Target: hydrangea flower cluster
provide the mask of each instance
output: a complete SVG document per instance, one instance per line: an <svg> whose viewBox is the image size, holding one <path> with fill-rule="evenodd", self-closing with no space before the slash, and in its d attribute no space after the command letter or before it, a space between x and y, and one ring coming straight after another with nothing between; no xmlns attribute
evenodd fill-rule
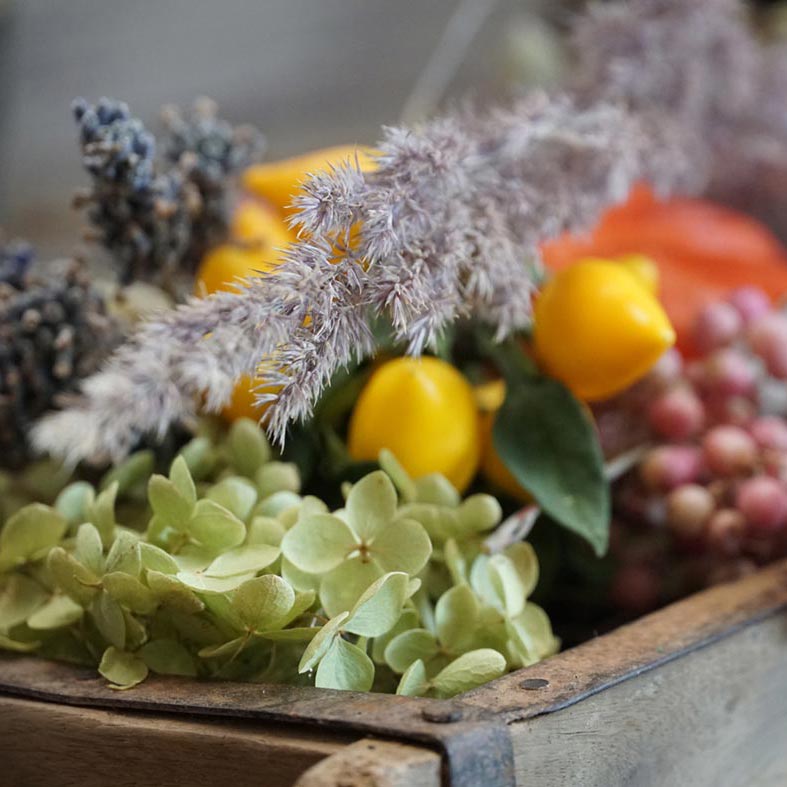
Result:
<svg viewBox="0 0 787 787"><path fill-rule="evenodd" d="M113 688L129 688L153 673L300 684L339 689L393 691L409 695L450 696L556 652L558 644L545 611L528 600L538 580L538 563L531 547L521 542L495 555L482 550L484 535L498 524L502 511L493 497L477 494L462 501L454 488L440 475L411 481L390 454L381 458L388 472L378 469L347 488L344 507L331 512L320 499L299 494L300 478L295 466L274 459L262 432L253 422L236 421L222 445L198 436L174 459L167 476L153 474L154 454L140 451L109 473L96 488L81 480L64 488L52 507L33 502L12 513L0 532L0 648L96 666Z"/></svg>

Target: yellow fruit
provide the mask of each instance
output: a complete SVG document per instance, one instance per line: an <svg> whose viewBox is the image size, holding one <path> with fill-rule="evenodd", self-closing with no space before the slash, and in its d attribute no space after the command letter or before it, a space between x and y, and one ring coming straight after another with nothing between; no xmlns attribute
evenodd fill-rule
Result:
<svg viewBox="0 0 787 787"><path fill-rule="evenodd" d="M505 465L494 447L492 439L492 431L496 415L505 398L506 387L504 380L495 380L475 387L475 397L480 413L481 473L485 480L493 487L524 503L532 503L532 497L519 483Z"/></svg>
<svg viewBox="0 0 787 787"><path fill-rule="evenodd" d="M536 356L546 371L569 387L579 398L591 401L603 399L621 391L643 376L675 341L675 332L659 302L634 276L617 263L598 260L585 260L564 269L547 282L535 303L533 337Z"/></svg>
<svg viewBox="0 0 787 787"><path fill-rule="evenodd" d="M636 277L645 288L655 296L658 296L660 283L659 269L656 263L648 256L641 254L627 254L615 258L614 261L621 265Z"/></svg>
<svg viewBox="0 0 787 787"><path fill-rule="evenodd" d="M412 477L417 478L432 473L442 473L460 492L466 488L476 473L480 456L478 414L471 386L455 367L435 357L400 358L384 363L373 373L356 402L349 424L348 451L354 460L376 460L380 451L385 447L391 451Z"/></svg>
<svg viewBox="0 0 787 787"><path fill-rule="evenodd" d="M354 145L343 145L313 151L288 159L254 165L246 169L242 178L242 186L256 196L265 200L285 215L292 213L292 202L302 183L315 173L343 163L349 160L354 162L356 155L362 171L373 170L377 165L371 148Z"/></svg>
<svg viewBox="0 0 787 787"><path fill-rule="evenodd" d="M256 273L269 271L279 262L281 250L294 240L294 235L278 215L263 205L249 200L239 205L233 216L230 232L231 241L214 248L205 255L196 276L195 291L197 295L207 295L220 290L233 291L238 287L238 280L253 277Z"/></svg>
<svg viewBox="0 0 787 787"><path fill-rule="evenodd" d="M262 382L261 377L254 381L245 375L236 384L230 401L221 412L221 417L228 421L233 421L240 418L248 418L256 421L260 420L270 405L266 404L261 407L255 407L256 390ZM273 392L273 388L268 388L265 392Z"/></svg>

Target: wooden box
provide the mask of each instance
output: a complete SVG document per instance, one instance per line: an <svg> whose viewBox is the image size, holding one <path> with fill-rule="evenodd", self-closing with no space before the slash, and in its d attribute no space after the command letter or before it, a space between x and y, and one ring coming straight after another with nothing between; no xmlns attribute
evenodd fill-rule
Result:
<svg viewBox="0 0 787 787"><path fill-rule="evenodd" d="M710 589L535 665L448 701L274 686L151 678L131 691L113 692L96 673L29 657L5 656L0 661L0 784L25 786L184 785L374 787L486 787L580 785L704 785L723 786L787 785L787 560L740 581Z"/></svg>

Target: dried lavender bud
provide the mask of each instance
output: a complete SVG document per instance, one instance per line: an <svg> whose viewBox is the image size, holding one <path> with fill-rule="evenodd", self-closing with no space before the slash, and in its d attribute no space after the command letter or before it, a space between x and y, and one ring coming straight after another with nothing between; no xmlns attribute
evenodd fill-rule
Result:
<svg viewBox="0 0 787 787"><path fill-rule="evenodd" d="M94 372L118 342L119 332L113 320L107 316L104 301L93 289L83 267L74 261L67 263L65 269L45 279L36 278L26 272L33 254L27 248L20 246L0 248L0 421L0 466L12 467L21 464L28 456L27 431L33 421L56 404L61 395L75 390L80 379Z"/></svg>
<svg viewBox="0 0 787 787"><path fill-rule="evenodd" d="M224 239L227 229L227 189L232 175L241 171L255 161L260 159L264 149L264 138L258 130L248 125L234 127L218 116L216 103L204 97L196 101L189 115L184 115L176 106L165 107L162 113L167 134L162 139L162 157L172 166L179 167L198 190L201 202L201 220L194 223L189 255L198 260L204 251Z"/></svg>
<svg viewBox="0 0 787 787"><path fill-rule="evenodd" d="M24 281L34 256L32 248L28 243L17 241L4 245L0 244L0 285L5 284L15 288L20 288Z"/></svg>
<svg viewBox="0 0 787 787"><path fill-rule="evenodd" d="M225 211L229 176L255 157L260 148L258 136L242 128L235 129L217 118L214 106L200 103L191 118L184 120L174 109L168 112L169 137L164 146L165 154L162 160L156 159L156 140L123 102L102 98L94 106L79 98L73 103L73 112L79 127L84 166L93 179L90 189L76 198L76 205L87 207L87 215L101 242L111 253L117 265L120 280L124 285L138 279L156 282L170 291L178 289L178 278L193 274L207 246L223 239L227 226Z"/></svg>

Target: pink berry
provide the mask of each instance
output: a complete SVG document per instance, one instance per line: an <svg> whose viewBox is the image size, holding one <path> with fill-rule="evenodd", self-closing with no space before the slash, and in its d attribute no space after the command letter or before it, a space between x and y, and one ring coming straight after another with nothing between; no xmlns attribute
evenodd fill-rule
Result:
<svg viewBox="0 0 787 787"><path fill-rule="evenodd" d="M708 520L705 530L705 537L710 548L719 553L730 556L739 555L746 532L746 519L737 509L726 508L715 511Z"/></svg>
<svg viewBox="0 0 787 787"><path fill-rule="evenodd" d="M664 387L679 379L683 368L683 359L679 351L673 347L665 352L651 369L648 375L647 379L660 387Z"/></svg>
<svg viewBox="0 0 787 787"><path fill-rule="evenodd" d="M685 484L673 490L667 498L667 521L670 528L675 535L688 540L695 539L702 533L705 523L713 512L715 507L715 500L709 490L702 486L695 484Z"/></svg>
<svg viewBox="0 0 787 787"><path fill-rule="evenodd" d="M751 400L742 396L724 396L718 394L707 396L704 403L709 422L738 426L744 428L748 428L757 415L757 408Z"/></svg>
<svg viewBox="0 0 787 787"><path fill-rule="evenodd" d="M773 449L781 451L787 450L787 422L783 419L777 416L760 416L753 421L749 426L749 431L757 443L761 448Z"/></svg>
<svg viewBox="0 0 787 787"><path fill-rule="evenodd" d="M703 425L705 415L702 403L692 390L684 387L675 387L659 396L653 401L648 409L648 417L651 427L659 434L668 439L676 441L683 441L697 434Z"/></svg>
<svg viewBox="0 0 787 787"><path fill-rule="evenodd" d="M769 347L787 342L787 317L777 312L769 312L753 322L748 331L748 338L754 352L762 357L767 353Z"/></svg>
<svg viewBox="0 0 787 787"><path fill-rule="evenodd" d="M643 458L639 468L641 478L647 487L652 490L666 491L687 483L697 480L703 471L703 458L702 451L695 446L667 445L654 448Z"/></svg>
<svg viewBox="0 0 787 787"><path fill-rule="evenodd" d="M782 482L787 482L787 452L766 448L761 452L761 462L764 472L768 475Z"/></svg>
<svg viewBox="0 0 787 787"><path fill-rule="evenodd" d="M751 286L743 286L731 292L728 297L728 301L736 310L746 325L768 313L771 309L772 305L769 297L764 291L757 287Z"/></svg>
<svg viewBox="0 0 787 787"><path fill-rule="evenodd" d="M787 491L782 484L775 479L768 476L760 476L745 480L738 489L736 496L736 506L745 518L751 532L755 535L765 535L780 530L787 522Z"/></svg>
<svg viewBox="0 0 787 787"><path fill-rule="evenodd" d="M698 314L693 327L693 339L695 347L700 353L705 354L713 350L727 345L739 335L743 325L743 320L739 313L731 304L720 301L707 304Z"/></svg>
<svg viewBox="0 0 787 787"><path fill-rule="evenodd" d="M742 352L729 348L724 348L713 353L704 363L704 377L703 386L712 392L725 396L733 396L737 395L746 396L753 393L756 381L756 371L754 365Z"/></svg>
<svg viewBox="0 0 787 787"><path fill-rule="evenodd" d="M723 425L712 428L705 436L702 443L705 461L712 472L721 476L733 476L751 470L756 462L757 454L756 444L751 436L740 427L729 425Z"/></svg>

